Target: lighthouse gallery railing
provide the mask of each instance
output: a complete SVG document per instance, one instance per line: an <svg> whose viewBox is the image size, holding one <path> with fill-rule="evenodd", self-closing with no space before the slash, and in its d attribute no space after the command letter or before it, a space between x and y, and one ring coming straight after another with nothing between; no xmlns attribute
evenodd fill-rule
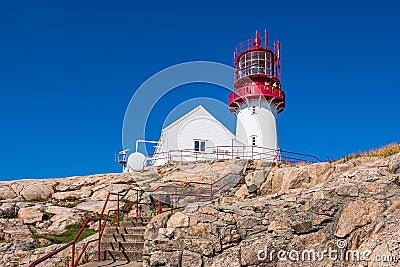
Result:
<svg viewBox="0 0 400 267"><path fill-rule="evenodd" d="M318 162L322 162L319 158L313 155L284 150L267 148L256 146L217 146L213 147L206 147L204 152L193 149L186 149L163 151L148 155L148 159L149 163L153 164L161 162L173 161L182 162L214 160L243 159L262 160L266 160L274 162L284 162L292 164L296 164L300 163L309 164Z"/></svg>

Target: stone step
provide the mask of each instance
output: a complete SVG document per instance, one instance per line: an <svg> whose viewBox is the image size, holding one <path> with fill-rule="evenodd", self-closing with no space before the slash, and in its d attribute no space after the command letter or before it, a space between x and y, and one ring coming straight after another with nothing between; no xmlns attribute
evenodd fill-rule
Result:
<svg viewBox="0 0 400 267"><path fill-rule="evenodd" d="M142 234L119 234L115 233L113 234L104 234L102 237L101 241L105 241L126 242L137 242L144 241L144 235Z"/></svg>
<svg viewBox="0 0 400 267"><path fill-rule="evenodd" d="M132 227L133 226L145 226L150 222L151 218L145 217L130 217L132 218L126 217L124 221L120 222L120 226Z"/></svg>
<svg viewBox="0 0 400 267"><path fill-rule="evenodd" d="M106 250L102 250L101 253L101 259L104 260L123 261L142 261L143 252L124 251Z"/></svg>
<svg viewBox="0 0 400 267"><path fill-rule="evenodd" d="M101 242L101 249L104 250L132 251L143 252L144 243L143 241L133 242L123 242L107 241L103 241L105 242Z"/></svg>
<svg viewBox="0 0 400 267"><path fill-rule="evenodd" d="M120 227L147 227L145 226L149 223L146 221L139 222L131 221L129 219L126 221L121 221L120 223Z"/></svg>
<svg viewBox="0 0 400 267"><path fill-rule="evenodd" d="M125 227L106 227L104 230L104 234L144 234L146 227L142 226L138 227L127 227L123 226Z"/></svg>

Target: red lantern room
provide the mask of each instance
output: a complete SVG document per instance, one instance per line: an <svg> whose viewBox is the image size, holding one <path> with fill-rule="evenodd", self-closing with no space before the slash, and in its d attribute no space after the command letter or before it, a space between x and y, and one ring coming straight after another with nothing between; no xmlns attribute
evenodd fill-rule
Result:
<svg viewBox="0 0 400 267"><path fill-rule="evenodd" d="M236 48L234 54L234 90L229 97L229 106L231 112L236 113L239 106L247 100L252 99L264 99L271 103L275 103L277 113L283 112L285 105L285 94L281 88L280 77L280 42L275 40L273 49L268 47L268 34L266 30L264 38L260 38L259 33L256 31L255 39L250 39L239 44Z"/></svg>

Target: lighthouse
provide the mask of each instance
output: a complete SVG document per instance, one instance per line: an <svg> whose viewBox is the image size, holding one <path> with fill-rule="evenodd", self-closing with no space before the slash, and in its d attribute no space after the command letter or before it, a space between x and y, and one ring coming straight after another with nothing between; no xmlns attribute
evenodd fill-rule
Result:
<svg viewBox="0 0 400 267"><path fill-rule="evenodd" d="M268 44L268 34L266 30L262 39L257 31L254 38L240 43L236 48L234 54L234 90L229 96L229 107L231 112L235 114L237 118L236 131L236 138L245 145L258 153L266 154L269 151L279 151L279 143L277 121L277 115L285 109L285 94L282 88L280 80L280 41L274 41L272 49Z"/></svg>
<svg viewBox="0 0 400 267"><path fill-rule="evenodd" d="M127 163L128 167L126 171L140 169L148 162L154 165L162 165L170 161L186 162L191 161L212 161L216 159L257 159L272 162L282 160L282 151L280 151L277 122L278 114L285 109L285 94L282 88L280 78L280 41L275 41L271 47L268 41L268 34L266 30L263 37L256 31L255 38L240 43L236 48L234 54L234 87L228 98L229 110L236 115L236 132L232 133L223 123L219 121L201 104L162 129L160 139L156 141L136 140L136 151L121 163ZM156 144L154 153L147 157L137 152L138 141ZM285 151L285 160L288 161L287 155L289 152ZM202 62L196 62L196 64L210 64Z"/></svg>

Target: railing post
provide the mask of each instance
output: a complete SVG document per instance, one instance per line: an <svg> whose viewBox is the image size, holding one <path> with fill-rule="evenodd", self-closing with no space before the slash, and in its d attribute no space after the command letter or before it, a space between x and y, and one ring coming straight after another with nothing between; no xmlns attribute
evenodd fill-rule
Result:
<svg viewBox="0 0 400 267"><path fill-rule="evenodd" d="M100 261L100 256L101 250L100 252L101 248L100 246L101 236L101 218L99 218L98 233L98 238L97 251L98 249L97 261Z"/></svg>
<svg viewBox="0 0 400 267"><path fill-rule="evenodd" d="M119 193L117 196L117 203L116 218L116 226L119 226Z"/></svg>
<svg viewBox="0 0 400 267"><path fill-rule="evenodd" d="M75 243L72 244L71 263L71 267L75 267Z"/></svg>
<svg viewBox="0 0 400 267"><path fill-rule="evenodd" d="M139 214L139 195L137 190L136 193L136 217L140 217L138 216Z"/></svg>
<svg viewBox="0 0 400 267"><path fill-rule="evenodd" d="M158 214L161 214L161 196L162 195L158 194Z"/></svg>

